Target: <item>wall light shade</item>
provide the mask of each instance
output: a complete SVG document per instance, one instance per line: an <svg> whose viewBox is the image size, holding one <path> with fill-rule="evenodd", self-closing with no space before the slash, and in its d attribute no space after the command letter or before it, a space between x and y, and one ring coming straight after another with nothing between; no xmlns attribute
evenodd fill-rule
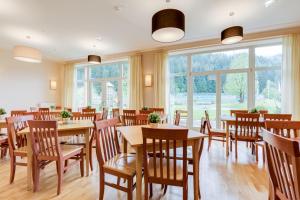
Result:
<svg viewBox="0 0 300 200"><path fill-rule="evenodd" d="M35 63L40 63L42 60L42 56L41 52L37 49L29 47L23 46L15 46L13 50L13 55L14 59L21 61Z"/></svg>
<svg viewBox="0 0 300 200"><path fill-rule="evenodd" d="M152 85L152 75L145 75L145 87L151 87Z"/></svg>
<svg viewBox="0 0 300 200"><path fill-rule="evenodd" d="M52 90L56 90L57 88L57 82L53 80L50 80L50 89Z"/></svg>
<svg viewBox="0 0 300 200"><path fill-rule="evenodd" d="M230 27L222 31L221 36L221 43L224 44L233 44L238 42L242 40L243 38L243 27L239 26L232 26L234 27Z"/></svg>
<svg viewBox="0 0 300 200"><path fill-rule="evenodd" d="M101 57L96 55L88 55L88 63L93 64L100 64L101 62Z"/></svg>
<svg viewBox="0 0 300 200"><path fill-rule="evenodd" d="M165 43L178 41L179 40L183 38L185 34L185 15L181 11L174 9L164 9L154 14L152 18L152 36L154 40Z"/></svg>

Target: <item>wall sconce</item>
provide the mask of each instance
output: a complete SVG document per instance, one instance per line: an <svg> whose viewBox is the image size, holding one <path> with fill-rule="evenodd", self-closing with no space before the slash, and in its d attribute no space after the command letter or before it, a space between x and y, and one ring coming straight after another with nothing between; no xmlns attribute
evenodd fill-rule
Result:
<svg viewBox="0 0 300 200"><path fill-rule="evenodd" d="M52 90L56 90L57 86L57 82L53 80L50 80L50 89Z"/></svg>
<svg viewBox="0 0 300 200"><path fill-rule="evenodd" d="M148 74L149 75L145 75L145 81L144 79L145 83L145 87L151 87L152 85L152 75Z"/></svg>

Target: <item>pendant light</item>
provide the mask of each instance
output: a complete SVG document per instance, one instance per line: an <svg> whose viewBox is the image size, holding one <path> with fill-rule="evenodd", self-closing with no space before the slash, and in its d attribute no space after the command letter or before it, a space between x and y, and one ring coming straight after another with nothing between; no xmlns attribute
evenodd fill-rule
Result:
<svg viewBox="0 0 300 200"><path fill-rule="evenodd" d="M41 52L37 49L25 46L15 46L13 50L13 58L20 61L34 63L40 63L42 60L42 56Z"/></svg>
<svg viewBox="0 0 300 200"><path fill-rule="evenodd" d="M173 42L177 41L183 38L185 34L185 17L184 13L176 9L164 9L154 14L152 18L152 38L157 41L160 42L166 43ZM169 1L167 0L167 4Z"/></svg>
<svg viewBox="0 0 300 200"><path fill-rule="evenodd" d="M101 57L97 55L88 55L88 63L93 64L100 64L101 62Z"/></svg>
<svg viewBox="0 0 300 200"><path fill-rule="evenodd" d="M239 26L233 26L228 28L227 28L221 32L221 43L224 44L233 44L238 42L242 40L243 38L243 27ZM234 12L230 12L229 16L232 17L234 16Z"/></svg>

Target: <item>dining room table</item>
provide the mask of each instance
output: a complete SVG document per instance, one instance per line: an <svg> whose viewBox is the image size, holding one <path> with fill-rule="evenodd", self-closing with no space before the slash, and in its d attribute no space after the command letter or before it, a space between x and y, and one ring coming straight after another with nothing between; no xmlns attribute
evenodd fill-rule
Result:
<svg viewBox="0 0 300 200"><path fill-rule="evenodd" d="M58 121L58 125L57 129L59 137L70 136L80 135L84 135L85 153L85 160L86 164L85 171L86 176L89 176L89 153L90 147L89 149L90 142L89 144L90 136L90 129L95 127L91 120L70 120L66 123L64 123L60 121ZM27 140L27 160L28 158L27 165L27 186L28 190L32 190L32 156L33 154L31 140ZM29 138L30 131L29 127L26 128L18 132L17 134L26 134L26 137Z"/></svg>
<svg viewBox="0 0 300 200"><path fill-rule="evenodd" d="M129 145L135 150L136 154L136 199L139 200L143 199L142 195L143 189L142 185L143 159L143 144L142 127L152 127L149 125L142 125L140 126L125 126L117 127L117 130L121 133L123 140L123 152L127 154L127 145ZM197 131L189 129L188 132L188 139L187 146L192 147L192 156L194 161L193 168L193 177L194 185L193 183L194 195L194 199L198 200L200 196L198 188L199 188L199 153L201 141L208 136L199 132L201 131ZM186 129L185 127L177 126L170 124L160 124L155 128L166 129ZM149 140L149 142L149 147L151 144Z"/></svg>
<svg viewBox="0 0 300 200"><path fill-rule="evenodd" d="M222 115L224 116L221 116L220 120L225 124L226 134L226 157L230 156L229 155L229 143L230 131L230 127L236 126L235 125L236 121L236 117L234 116L226 115ZM259 120L261 127L264 127L264 123L265 121L263 117L260 117Z"/></svg>

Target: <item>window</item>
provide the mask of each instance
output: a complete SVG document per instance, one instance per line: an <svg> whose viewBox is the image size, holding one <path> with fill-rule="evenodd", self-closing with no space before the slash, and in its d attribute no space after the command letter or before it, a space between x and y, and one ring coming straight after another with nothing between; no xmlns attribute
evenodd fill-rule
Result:
<svg viewBox="0 0 300 200"><path fill-rule="evenodd" d="M198 52L194 50L190 53L178 54L169 56L169 108L171 120L174 112L179 109L186 110L188 114L186 121L186 125L190 127L199 127L205 110L209 113L211 122L218 127L220 126L220 116L229 114L230 110L237 109L250 109L254 107L261 109L266 109L273 113L281 113L281 81L282 49L281 40L273 40L271 41L264 41L260 43L254 43L235 48L234 44L228 47L221 46L225 49L219 50L211 49L207 51Z"/></svg>
<svg viewBox="0 0 300 200"><path fill-rule="evenodd" d="M110 109L119 107L124 108L128 107L129 99L128 89L129 71L129 65L127 61L120 61L122 62L107 63L99 65L80 65L76 66L75 81L74 104L75 110L89 105L95 108L99 111L104 107L108 107Z"/></svg>

